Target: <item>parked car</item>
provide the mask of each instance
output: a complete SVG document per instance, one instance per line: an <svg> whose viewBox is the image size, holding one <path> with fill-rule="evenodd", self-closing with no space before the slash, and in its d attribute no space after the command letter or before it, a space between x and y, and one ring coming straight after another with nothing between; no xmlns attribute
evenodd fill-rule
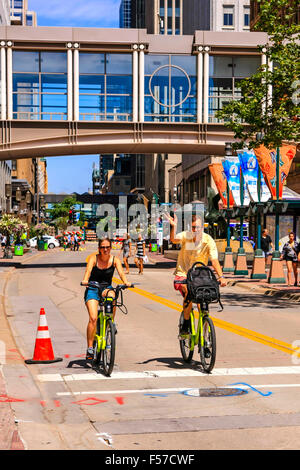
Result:
<svg viewBox="0 0 300 470"><path fill-rule="evenodd" d="M51 249L55 248L60 246L59 242L55 237L47 235L43 235L42 238L42 240L48 243L48 248ZM29 240L30 242L30 247L34 247L33 248L37 246L37 237L34 237Z"/></svg>

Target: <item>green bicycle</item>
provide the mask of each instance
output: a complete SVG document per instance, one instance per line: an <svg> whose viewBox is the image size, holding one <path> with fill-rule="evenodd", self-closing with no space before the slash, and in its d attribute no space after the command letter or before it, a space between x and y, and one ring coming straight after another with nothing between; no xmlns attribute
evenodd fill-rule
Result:
<svg viewBox="0 0 300 470"><path fill-rule="evenodd" d="M123 302L123 290L134 287L134 285L129 286L123 285L118 285L115 287L110 287L105 297L100 296L98 314L95 337L93 342L94 356L91 366L99 370L101 365L102 365L105 376L110 376L113 370L115 361L116 341L116 328L113 319L113 314L114 308L118 307L124 314L127 314L127 309ZM95 281L92 281L85 285L87 287L97 288L100 290L104 287L99 283ZM125 311L121 309L124 307Z"/></svg>
<svg viewBox="0 0 300 470"><path fill-rule="evenodd" d="M185 335L180 334L181 329L184 319L184 315L182 311L179 322L179 337L180 348L183 359L186 363L190 363L193 357L195 347L198 346L198 352L200 355L200 361L204 371L208 373L211 372L215 364L216 356L216 335L213 322L209 315L208 303L197 304L199 315L198 322L196 326L196 314L192 307L190 315L190 333ZM186 281L175 281L176 284L186 284Z"/></svg>

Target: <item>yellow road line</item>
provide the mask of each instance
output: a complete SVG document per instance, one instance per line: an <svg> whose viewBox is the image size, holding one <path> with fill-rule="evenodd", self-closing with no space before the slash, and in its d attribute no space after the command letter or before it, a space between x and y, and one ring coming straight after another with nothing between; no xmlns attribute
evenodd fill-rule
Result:
<svg viewBox="0 0 300 470"><path fill-rule="evenodd" d="M300 358L300 354L297 354L297 350L290 344L274 338L259 333L231 323L218 319L214 317L211 317L215 325L216 326L238 335L252 340L289 354L294 355ZM181 312L182 310L182 305L167 299L161 297L157 295L144 290L134 286L133 292L134 292L156 302L157 302L174 310ZM119 279L113 278L113 280L116 284L120 284L121 282Z"/></svg>

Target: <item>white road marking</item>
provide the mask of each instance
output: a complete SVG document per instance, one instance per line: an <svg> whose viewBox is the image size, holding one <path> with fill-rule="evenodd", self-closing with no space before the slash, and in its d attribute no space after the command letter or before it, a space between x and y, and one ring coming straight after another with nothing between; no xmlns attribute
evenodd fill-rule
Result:
<svg viewBox="0 0 300 470"><path fill-rule="evenodd" d="M93 390L77 392L57 392L56 395L61 397L64 396L74 396L87 395L91 396L98 395L115 395L136 394L140 393L152 395L168 393L178 393L185 392L189 390L194 390L196 387L186 387L182 388L171 388L149 389L123 390L113 390L105 391ZM269 384L249 385L241 383L236 385L222 385L221 388L232 388L243 389L251 391L251 389L287 388L300 388L300 384ZM215 387L211 387L212 389ZM201 387L198 388L201 389Z"/></svg>
<svg viewBox="0 0 300 470"><path fill-rule="evenodd" d="M112 380L154 378L196 377L207 376L207 374L197 370L189 369L175 370L158 370L138 372L133 371L125 372L114 372L111 377L106 377L103 375L95 372L86 374L82 373L74 374L40 374L35 377L41 382L60 382L85 381ZM280 367L265 367L243 368L223 368L213 370L210 376L251 376L255 375L300 374L300 366L284 366Z"/></svg>

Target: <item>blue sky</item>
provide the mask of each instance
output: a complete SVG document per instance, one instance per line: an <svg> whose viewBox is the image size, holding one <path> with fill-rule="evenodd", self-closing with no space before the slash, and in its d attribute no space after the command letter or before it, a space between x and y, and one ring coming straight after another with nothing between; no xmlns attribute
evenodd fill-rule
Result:
<svg viewBox="0 0 300 470"><path fill-rule="evenodd" d="M119 10L120 0L29 0L28 5L30 10L37 11L37 18L38 26L57 26L80 27L119 27ZM48 191L57 193L62 192L68 193L75 192L81 193L85 192L92 187L92 170L94 161L98 165L99 159L98 155L80 155L82 156L53 157L47 158L48 186Z"/></svg>

